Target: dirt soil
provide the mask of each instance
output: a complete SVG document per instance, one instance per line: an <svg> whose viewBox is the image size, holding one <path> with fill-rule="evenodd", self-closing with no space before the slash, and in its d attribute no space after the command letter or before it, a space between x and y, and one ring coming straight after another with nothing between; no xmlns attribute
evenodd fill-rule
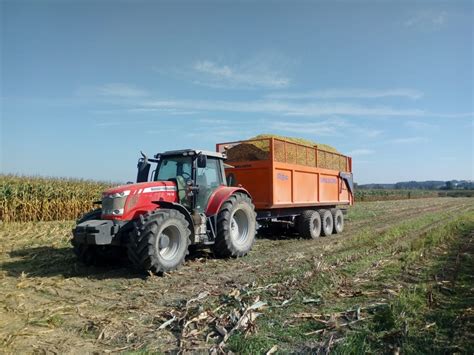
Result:
<svg viewBox="0 0 474 355"><path fill-rule="evenodd" d="M200 302L198 298L202 298L216 305L235 290L243 288L257 289L278 278L293 278L290 271L287 276L284 271L317 258L323 259L341 251L346 243L365 231L380 235L386 230L402 222L412 220L431 213L446 212L451 216L474 208L473 200L468 198L432 198L412 200L359 203L349 211L344 232L340 235L310 240L302 240L293 235L260 235L251 253L246 257L238 259L215 259L210 253L202 252L189 258L180 270L162 277L142 275L133 271L130 265L119 265L112 267L86 267L76 261L69 244L73 222L47 222L0 224L0 284L0 339L4 351L17 353L46 352L68 353L75 352L115 352L141 350L156 351L183 351L182 337L185 330L163 324L184 310L190 302ZM184 349L207 350L223 339L215 333L206 343L189 341Z"/></svg>

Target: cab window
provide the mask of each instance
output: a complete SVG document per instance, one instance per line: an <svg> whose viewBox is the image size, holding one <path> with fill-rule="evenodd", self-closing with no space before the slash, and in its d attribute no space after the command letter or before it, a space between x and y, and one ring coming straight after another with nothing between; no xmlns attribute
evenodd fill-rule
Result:
<svg viewBox="0 0 474 355"><path fill-rule="evenodd" d="M179 156L175 157L164 157L160 163L160 165L155 177L154 181L165 181L171 179L176 179L177 176L182 176L186 180L191 178L192 168L191 159L188 157Z"/></svg>
<svg viewBox="0 0 474 355"><path fill-rule="evenodd" d="M196 184L199 188L196 208L201 211L204 211L207 205L209 198L216 188L222 184L221 171L219 162L217 158L208 157L206 167L197 169L196 180Z"/></svg>

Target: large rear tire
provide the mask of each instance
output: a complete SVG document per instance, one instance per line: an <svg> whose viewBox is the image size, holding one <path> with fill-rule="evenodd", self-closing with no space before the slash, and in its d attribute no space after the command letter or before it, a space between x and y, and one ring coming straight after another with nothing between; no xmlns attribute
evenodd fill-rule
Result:
<svg viewBox="0 0 474 355"><path fill-rule="evenodd" d="M128 245L128 255L131 262L139 269L146 272L152 272L158 274L175 270L183 264L188 251L190 231L189 224L186 220L184 215L177 210L169 209L159 209L147 214L137 222L133 232L130 234L130 242Z"/></svg>
<svg viewBox="0 0 474 355"><path fill-rule="evenodd" d="M318 212L313 210L305 210L297 219L296 223L298 232L301 237L309 239L316 239L320 237L321 231L321 218Z"/></svg>
<svg viewBox="0 0 474 355"><path fill-rule="evenodd" d="M255 241L256 227L256 216L252 202L249 196L243 193L238 192L231 195L223 204L217 216L217 231L216 240L213 249L214 254L219 257L238 257L246 255L251 249Z"/></svg>
<svg viewBox="0 0 474 355"><path fill-rule="evenodd" d="M322 209L318 211L320 215L321 219L322 233L323 236L330 236L333 232L334 225L333 216L330 210Z"/></svg>
<svg viewBox="0 0 474 355"><path fill-rule="evenodd" d="M337 234L342 233L344 229L344 216L342 212L339 208L335 208L331 210L332 216L333 214L334 227L333 232Z"/></svg>
<svg viewBox="0 0 474 355"><path fill-rule="evenodd" d="M74 253L77 257L79 261L86 265L102 266L115 264L125 256L124 248L113 245L91 245L79 243L73 238L71 241ZM84 214L81 218L79 218L76 223L79 224L91 220L96 220L101 218L101 209L96 209Z"/></svg>

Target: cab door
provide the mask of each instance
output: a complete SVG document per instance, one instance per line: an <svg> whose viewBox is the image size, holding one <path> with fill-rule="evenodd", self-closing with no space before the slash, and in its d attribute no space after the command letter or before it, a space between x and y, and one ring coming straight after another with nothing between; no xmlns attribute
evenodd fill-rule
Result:
<svg viewBox="0 0 474 355"><path fill-rule="evenodd" d="M212 194L219 186L223 185L223 178L222 173L221 162L219 159L212 157L207 157L206 167L196 169L196 186L199 188L197 194L196 205L196 209L200 212L205 212L209 199Z"/></svg>

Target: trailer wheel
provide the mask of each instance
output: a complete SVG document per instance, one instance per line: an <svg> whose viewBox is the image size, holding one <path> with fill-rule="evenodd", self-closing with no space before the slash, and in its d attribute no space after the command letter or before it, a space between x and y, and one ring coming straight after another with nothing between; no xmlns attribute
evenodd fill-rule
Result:
<svg viewBox="0 0 474 355"><path fill-rule="evenodd" d="M302 237L310 239L316 239L320 236L321 232L321 218L318 212L313 210L306 210L297 218L297 228L298 232Z"/></svg>
<svg viewBox="0 0 474 355"><path fill-rule="evenodd" d="M250 197L242 193L234 193L224 202L217 216L217 225L216 240L213 249L214 254L219 257L237 257L246 255L251 249L255 241L256 227L256 215Z"/></svg>
<svg viewBox="0 0 474 355"><path fill-rule="evenodd" d="M112 245L90 245L82 243L78 243L74 238L71 241L74 254L77 256L78 260L86 265L91 265L100 266L113 264L120 260L124 255L124 248ZM101 218L101 209L95 209L85 214L77 220L76 225L87 221Z"/></svg>
<svg viewBox="0 0 474 355"><path fill-rule="evenodd" d="M324 209L322 209L318 211L321 218L322 231L322 235L325 236L329 236L332 234L333 230L334 223L333 218L331 211Z"/></svg>
<svg viewBox="0 0 474 355"><path fill-rule="evenodd" d="M190 231L189 224L186 220L184 215L177 210L169 209L159 209L145 215L136 224L130 236L130 242L128 245L128 255L130 260L138 269L159 274L174 270L183 264L188 251Z"/></svg>
<svg viewBox="0 0 474 355"><path fill-rule="evenodd" d="M344 228L344 216L341 210L337 208L331 209L331 211L333 216L334 226L333 232L338 234L343 232Z"/></svg>

